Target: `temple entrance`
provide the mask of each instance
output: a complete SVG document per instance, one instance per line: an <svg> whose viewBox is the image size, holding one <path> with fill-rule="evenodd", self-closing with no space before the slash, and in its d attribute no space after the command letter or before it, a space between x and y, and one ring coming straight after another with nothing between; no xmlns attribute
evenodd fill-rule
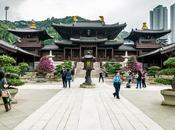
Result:
<svg viewBox="0 0 175 130"><path fill-rule="evenodd" d="M88 53L86 52L91 52L89 53L95 57L96 57L96 47L81 47L81 57L82 57L86 54Z"/></svg>

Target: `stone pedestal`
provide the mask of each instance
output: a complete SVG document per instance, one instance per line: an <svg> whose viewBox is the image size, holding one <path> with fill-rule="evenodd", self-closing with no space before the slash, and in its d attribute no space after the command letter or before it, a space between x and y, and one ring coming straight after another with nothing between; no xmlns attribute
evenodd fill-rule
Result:
<svg viewBox="0 0 175 130"><path fill-rule="evenodd" d="M165 90L161 90L161 93L164 98L164 101L162 101L162 105L174 105L175 107L175 90L169 89L163 89Z"/></svg>
<svg viewBox="0 0 175 130"><path fill-rule="evenodd" d="M84 84L80 84L80 88L95 88L95 84L91 84L83 83Z"/></svg>

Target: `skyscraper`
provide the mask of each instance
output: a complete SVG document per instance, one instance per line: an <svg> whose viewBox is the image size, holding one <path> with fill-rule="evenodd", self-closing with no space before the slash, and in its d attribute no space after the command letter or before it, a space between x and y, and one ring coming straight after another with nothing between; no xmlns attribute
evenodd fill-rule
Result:
<svg viewBox="0 0 175 130"><path fill-rule="evenodd" d="M175 41L175 4L174 4L170 6L170 22L171 36L171 43L174 43Z"/></svg>
<svg viewBox="0 0 175 130"><path fill-rule="evenodd" d="M166 30L168 29L168 14L167 7L162 7L164 6L160 5L154 8L154 9L150 11L150 29L157 30L161 29Z"/></svg>

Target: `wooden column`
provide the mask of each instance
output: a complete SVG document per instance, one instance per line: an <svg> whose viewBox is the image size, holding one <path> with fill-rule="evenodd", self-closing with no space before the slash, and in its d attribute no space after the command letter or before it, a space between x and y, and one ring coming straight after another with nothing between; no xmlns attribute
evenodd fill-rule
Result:
<svg viewBox="0 0 175 130"><path fill-rule="evenodd" d="M81 53L82 49L81 51L81 45L79 51L80 56L79 57L79 62L81 59Z"/></svg>
<svg viewBox="0 0 175 130"><path fill-rule="evenodd" d="M112 60L114 56L114 49L112 47Z"/></svg>
<svg viewBox="0 0 175 130"><path fill-rule="evenodd" d="M98 61L98 46L96 46L96 58Z"/></svg>
<svg viewBox="0 0 175 130"><path fill-rule="evenodd" d="M72 59L72 49L70 50L71 52L71 61Z"/></svg>
<svg viewBox="0 0 175 130"><path fill-rule="evenodd" d="M64 59L62 60L65 60L65 47L64 50Z"/></svg>
<svg viewBox="0 0 175 130"><path fill-rule="evenodd" d="M107 54L107 50L105 48L105 61L107 59L106 54Z"/></svg>

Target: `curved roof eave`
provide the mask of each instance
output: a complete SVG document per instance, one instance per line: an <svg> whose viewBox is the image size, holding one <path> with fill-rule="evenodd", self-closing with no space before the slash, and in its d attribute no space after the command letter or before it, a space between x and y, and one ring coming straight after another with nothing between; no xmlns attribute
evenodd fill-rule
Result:
<svg viewBox="0 0 175 130"><path fill-rule="evenodd" d="M39 40L40 38L43 42L44 40L53 39L46 31L47 30L33 29L28 28L24 29L8 29L9 32L19 37L22 35L20 34L32 34L30 33L36 34L39 38Z"/></svg>
<svg viewBox="0 0 175 130"><path fill-rule="evenodd" d="M138 40L140 34L141 35L151 35L155 37L155 38L159 38L171 32L171 30L132 30L128 37L124 38L125 40L129 40L134 41Z"/></svg>

